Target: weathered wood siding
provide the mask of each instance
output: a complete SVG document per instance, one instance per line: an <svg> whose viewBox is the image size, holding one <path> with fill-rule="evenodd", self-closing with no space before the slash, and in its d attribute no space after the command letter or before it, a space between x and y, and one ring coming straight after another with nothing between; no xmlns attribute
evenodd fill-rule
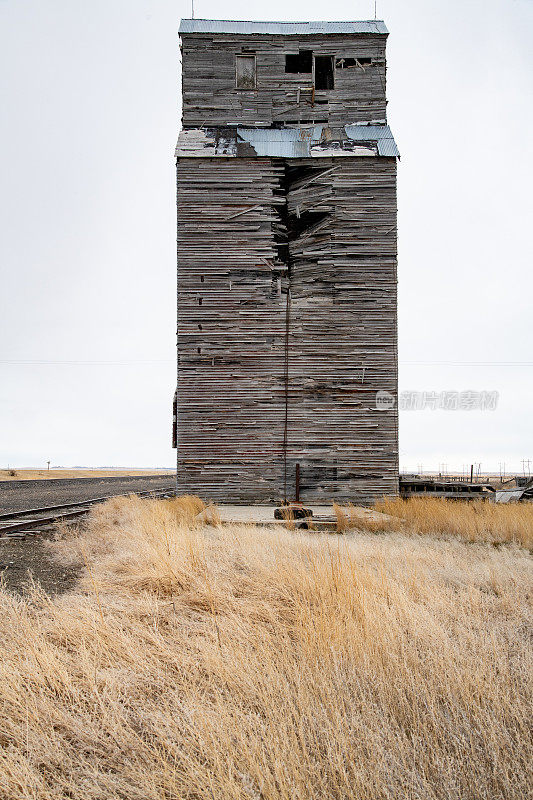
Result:
<svg viewBox="0 0 533 800"><path fill-rule="evenodd" d="M295 476L295 463L300 462L301 497L310 500L345 499L364 503L398 491L397 409L376 410L376 392L385 390L397 398L396 239L396 159L357 158L321 160L320 167L309 161L307 178L301 179L288 191L289 213L300 213L301 234L291 242L291 314L289 360L289 442L290 476ZM298 173L299 167L291 162L289 170Z"/></svg>
<svg viewBox="0 0 533 800"><path fill-rule="evenodd" d="M366 502L398 491L397 408L376 410L376 393L382 389L397 397L396 293L396 162L394 158L348 157L301 160L178 158L178 478L180 490L216 500L241 501L280 500L284 495L285 439L288 495L294 497L296 463L300 464L301 496L304 501L339 499ZM288 382L284 369L288 356ZM288 412L285 432L285 402Z"/></svg>
<svg viewBox="0 0 533 800"><path fill-rule="evenodd" d="M384 121L386 117L386 65L385 56L386 36L373 34L312 36L204 34L182 34L182 95L183 123L185 127L240 124L272 124L278 122L309 122L327 120L332 124L379 120ZM354 58L372 59L372 63L362 67L335 68L335 89L312 92L313 80L310 74L285 73L285 54L311 49L315 55L331 55L337 59ZM257 87L253 90L237 89L235 85L235 55L255 53L257 66Z"/></svg>
<svg viewBox="0 0 533 800"><path fill-rule="evenodd" d="M274 193L279 185L281 168L264 159L179 159L177 175L178 229L178 489L218 500L266 500L279 497L282 476L283 380L285 312L272 280L271 262L277 255L271 227L276 218ZM239 212L251 206L259 207L238 216Z"/></svg>

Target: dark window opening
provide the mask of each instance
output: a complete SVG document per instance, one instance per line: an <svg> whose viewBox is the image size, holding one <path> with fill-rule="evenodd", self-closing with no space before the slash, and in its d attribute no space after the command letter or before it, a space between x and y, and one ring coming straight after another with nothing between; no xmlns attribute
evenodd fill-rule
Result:
<svg viewBox="0 0 533 800"><path fill-rule="evenodd" d="M198 305L201 306L202 304L202 298L199 298L198 301Z"/></svg>
<svg viewBox="0 0 533 800"><path fill-rule="evenodd" d="M243 89L256 89L256 58L252 55L236 55L235 65L236 81L236 88Z"/></svg>
<svg viewBox="0 0 533 800"><path fill-rule="evenodd" d="M285 73L312 73L312 56L313 54L311 50L301 50L296 54L286 54L285 59Z"/></svg>
<svg viewBox="0 0 533 800"><path fill-rule="evenodd" d="M328 90L334 88L334 82L333 57L329 56L315 56L315 88L318 90Z"/></svg>
<svg viewBox="0 0 533 800"><path fill-rule="evenodd" d="M204 277L205 276L201 275L201 279L200 277L202 284L204 281Z"/></svg>
<svg viewBox="0 0 533 800"><path fill-rule="evenodd" d="M363 67L371 64L373 59L365 57L358 58L336 58L335 65L337 69L351 68L358 67Z"/></svg>

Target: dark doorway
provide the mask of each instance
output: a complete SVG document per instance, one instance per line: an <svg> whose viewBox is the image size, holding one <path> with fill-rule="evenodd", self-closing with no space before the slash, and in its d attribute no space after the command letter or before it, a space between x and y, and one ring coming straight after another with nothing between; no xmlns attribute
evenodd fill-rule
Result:
<svg viewBox="0 0 533 800"><path fill-rule="evenodd" d="M334 60L332 56L315 56L315 88L318 90L328 90L334 88L334 71L333 66Z"/></svg>

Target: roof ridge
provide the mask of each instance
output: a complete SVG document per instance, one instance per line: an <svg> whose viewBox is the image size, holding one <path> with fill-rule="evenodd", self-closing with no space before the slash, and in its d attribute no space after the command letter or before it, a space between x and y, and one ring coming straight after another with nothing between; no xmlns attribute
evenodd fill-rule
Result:
<svg viewBox="0 0 533 800"><path fill-rule="evenodd" d="M272 20L244 20L240 19L236 20L227 19L201 18L196 17L188 18L181 18L182 22L186 21L197 22L224 22L235 23L256 24L306 24L345 24L368 23L383 23L384 20L373 19L339 20L298 20L294 21Z"/></svg>
<svg viewBox="0 0 533 800"><path fill-rule="evenodd" d="M388 35L388 30L383 20L357 20L323 21L314 20L304 21L225 20L216 19L182 18L179 27L179 33L196 33L263 34L286 35L309 34L332 34L336 33L347 34L367 33L381 35Z"/></svg>

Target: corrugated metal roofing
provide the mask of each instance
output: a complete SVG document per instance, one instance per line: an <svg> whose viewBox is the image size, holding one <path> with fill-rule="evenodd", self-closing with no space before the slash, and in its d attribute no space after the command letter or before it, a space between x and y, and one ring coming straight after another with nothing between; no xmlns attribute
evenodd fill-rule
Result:
<svg viewBox="0 0 533 800"><path fill-rule="evenodd" d="M335 131L322 124L295 128L269 129L244 127L228 128L185 129L180 134L175 156L182 157L242 156L249 157L296 158L340 156L369 156L398 157L399 153L390 129L388 125L345 125L347 140L340 130ZM240 149L240 144L251 145L244 153Z"/></svg>
<svg viewBox="0 0 533 800"><path fill-rule="evenodd" d="M514 489L510 490L506 490L496 491L495 496L495 503L510 503L519 501L524 493L524 489Z"/></svg>
<svg viewBox="0 0 533 800"><path fill-rule="evenodd" d="M376 141L379 155L386 156L399 157L400 155L391 131L389 125L361 125L354 124L345 126L345 131L349 138L358 141Z"/></svg>
<svg viewBox="0 0 533 800"><path fill-rule="evenodd" d="M264 156L286 158L310 157L310 141L319 141L322 135L322 124L303 129L266 129L237 127L237 134L240 140L251 144L258 156Z"/></svg>
<svg viewBox="0 0 533 800"><path fill-rule="evenodd" d="M382 20L339 22L318 21L312 22L266 22L190 19L181 19L179 34L199 33L258 34L291 35L334 34L389 34L385 24Z"/></svg>
<svg viewBox="0 0 533 800"><path fill-rule="evenodd" d="M495 501L498 503L503 503L516 502L522 500L533 500L533 479L530 479L524 486L508 489L499 490L496 492Z"/></svg>

